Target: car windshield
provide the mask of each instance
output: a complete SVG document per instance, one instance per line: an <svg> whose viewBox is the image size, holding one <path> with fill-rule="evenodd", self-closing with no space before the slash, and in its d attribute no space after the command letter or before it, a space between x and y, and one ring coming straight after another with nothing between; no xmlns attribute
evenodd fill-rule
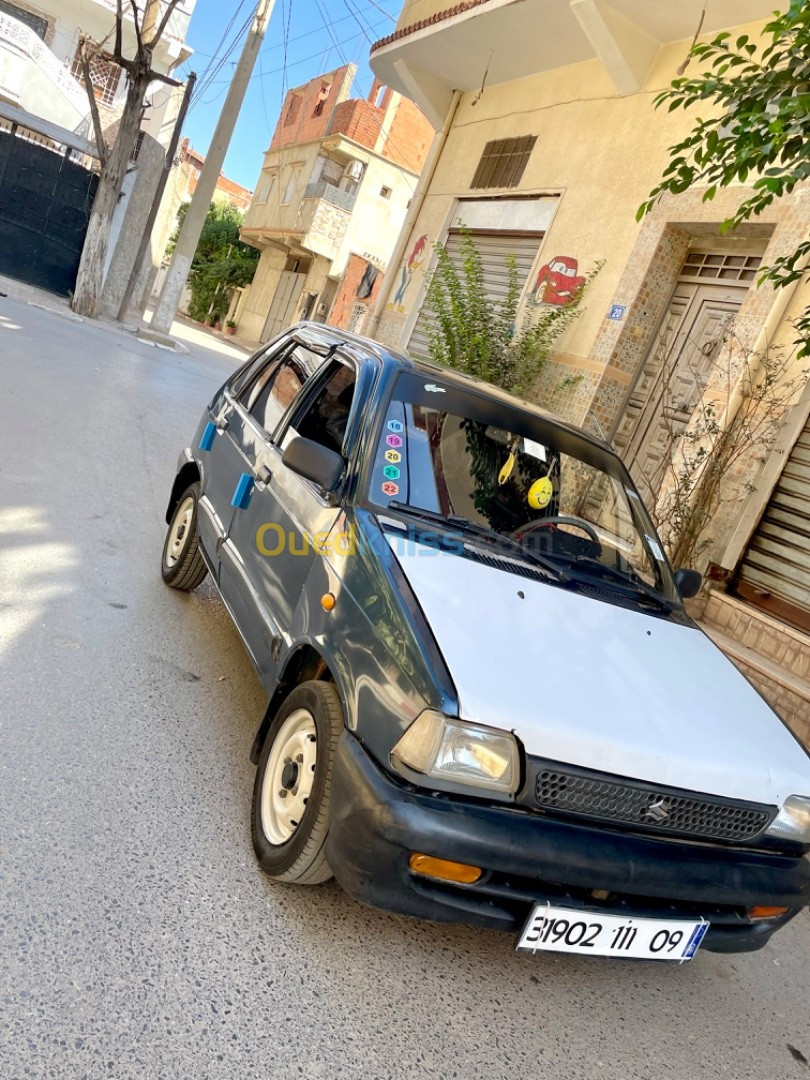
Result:
<svg viewBox="0 0 810 1080"><path fill-rule="evenodd" d="M591 578L607 589L628 589L680 603L673 578L648 514L617 457L569 429L498 399L419 374L403 373L397 381L376 449L369 491L372 503L462 532L500 543L514 556L559 568L561 580Z"/></svg>

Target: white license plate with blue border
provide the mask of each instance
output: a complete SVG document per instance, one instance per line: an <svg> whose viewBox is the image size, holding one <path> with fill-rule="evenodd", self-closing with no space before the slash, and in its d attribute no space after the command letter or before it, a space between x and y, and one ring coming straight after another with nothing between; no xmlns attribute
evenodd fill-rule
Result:
<svg viewBox="0 0 810 1080"><path fill-rule="evenodd" d="M704 920L667 920L618 916L563 908L542 904L535 907L518 940L515 950L523 952L553 951L585 956L603 956L684 962L693 958L710 924Z"/></svg>

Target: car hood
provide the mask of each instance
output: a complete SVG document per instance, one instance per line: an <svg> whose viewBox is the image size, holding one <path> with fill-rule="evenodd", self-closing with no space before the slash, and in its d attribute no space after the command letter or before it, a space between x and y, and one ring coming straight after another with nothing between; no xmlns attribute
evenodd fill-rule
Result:
<svg viewBox="0 0 810 1080"><path fill-rule="evenodd" d="M461 718L514 731L530 755L622 776L725 797L778 805L790 794L810 795L810 757L757 692L700 629L599 601L564 588L545 584L457 555L388 535L389 542L425 614L454 681Z"/></svg>

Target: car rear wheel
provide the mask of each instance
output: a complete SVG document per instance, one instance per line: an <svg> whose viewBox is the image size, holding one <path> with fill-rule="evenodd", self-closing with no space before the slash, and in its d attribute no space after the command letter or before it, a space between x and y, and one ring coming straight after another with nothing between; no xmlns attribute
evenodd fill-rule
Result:
<svg viewBox="0 0 810 1080"><path fill-rule="evenodd" d="M164 544L161 567L163 579L169 586L182 591L190 591L197 587L207 575L207 568L200 551L197 529L197 509L200 491L200 484L195 482L186 489L180 497L171 519Z"/></svg>
<svg viewBox="0 0 810 1080"><path fill-rule="evenodd" d="M336 742L343 728L343 715L337 691L331 683L311 681L296 687L284 701L270 726L260 755L254 788L252 810L252 836L255 853L262 867L269 875L282 881L303 884L319 884L332 877L325 855L325 845L328 833L332 764Z"/></svg>

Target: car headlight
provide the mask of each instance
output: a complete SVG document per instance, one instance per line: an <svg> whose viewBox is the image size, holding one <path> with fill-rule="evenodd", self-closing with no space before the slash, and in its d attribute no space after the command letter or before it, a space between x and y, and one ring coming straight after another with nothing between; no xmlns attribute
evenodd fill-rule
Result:
<svg viewBox="0 0 810 1080"><path fill-rule="evenodd" d="M794 795L790 795L784 802L777 816L766 831L766 835L772 836L804 844L810 844L810 798Z"/></svg>
<svg viewBox="0 0 810 1080"><path fill-rule="evenodd" d="M520 757L516 739L510 733L451 718L432 710L426 710L413 723L393 749L392 758L414 771L434 778L499 792L513 793L520 783Z"/></svg>

